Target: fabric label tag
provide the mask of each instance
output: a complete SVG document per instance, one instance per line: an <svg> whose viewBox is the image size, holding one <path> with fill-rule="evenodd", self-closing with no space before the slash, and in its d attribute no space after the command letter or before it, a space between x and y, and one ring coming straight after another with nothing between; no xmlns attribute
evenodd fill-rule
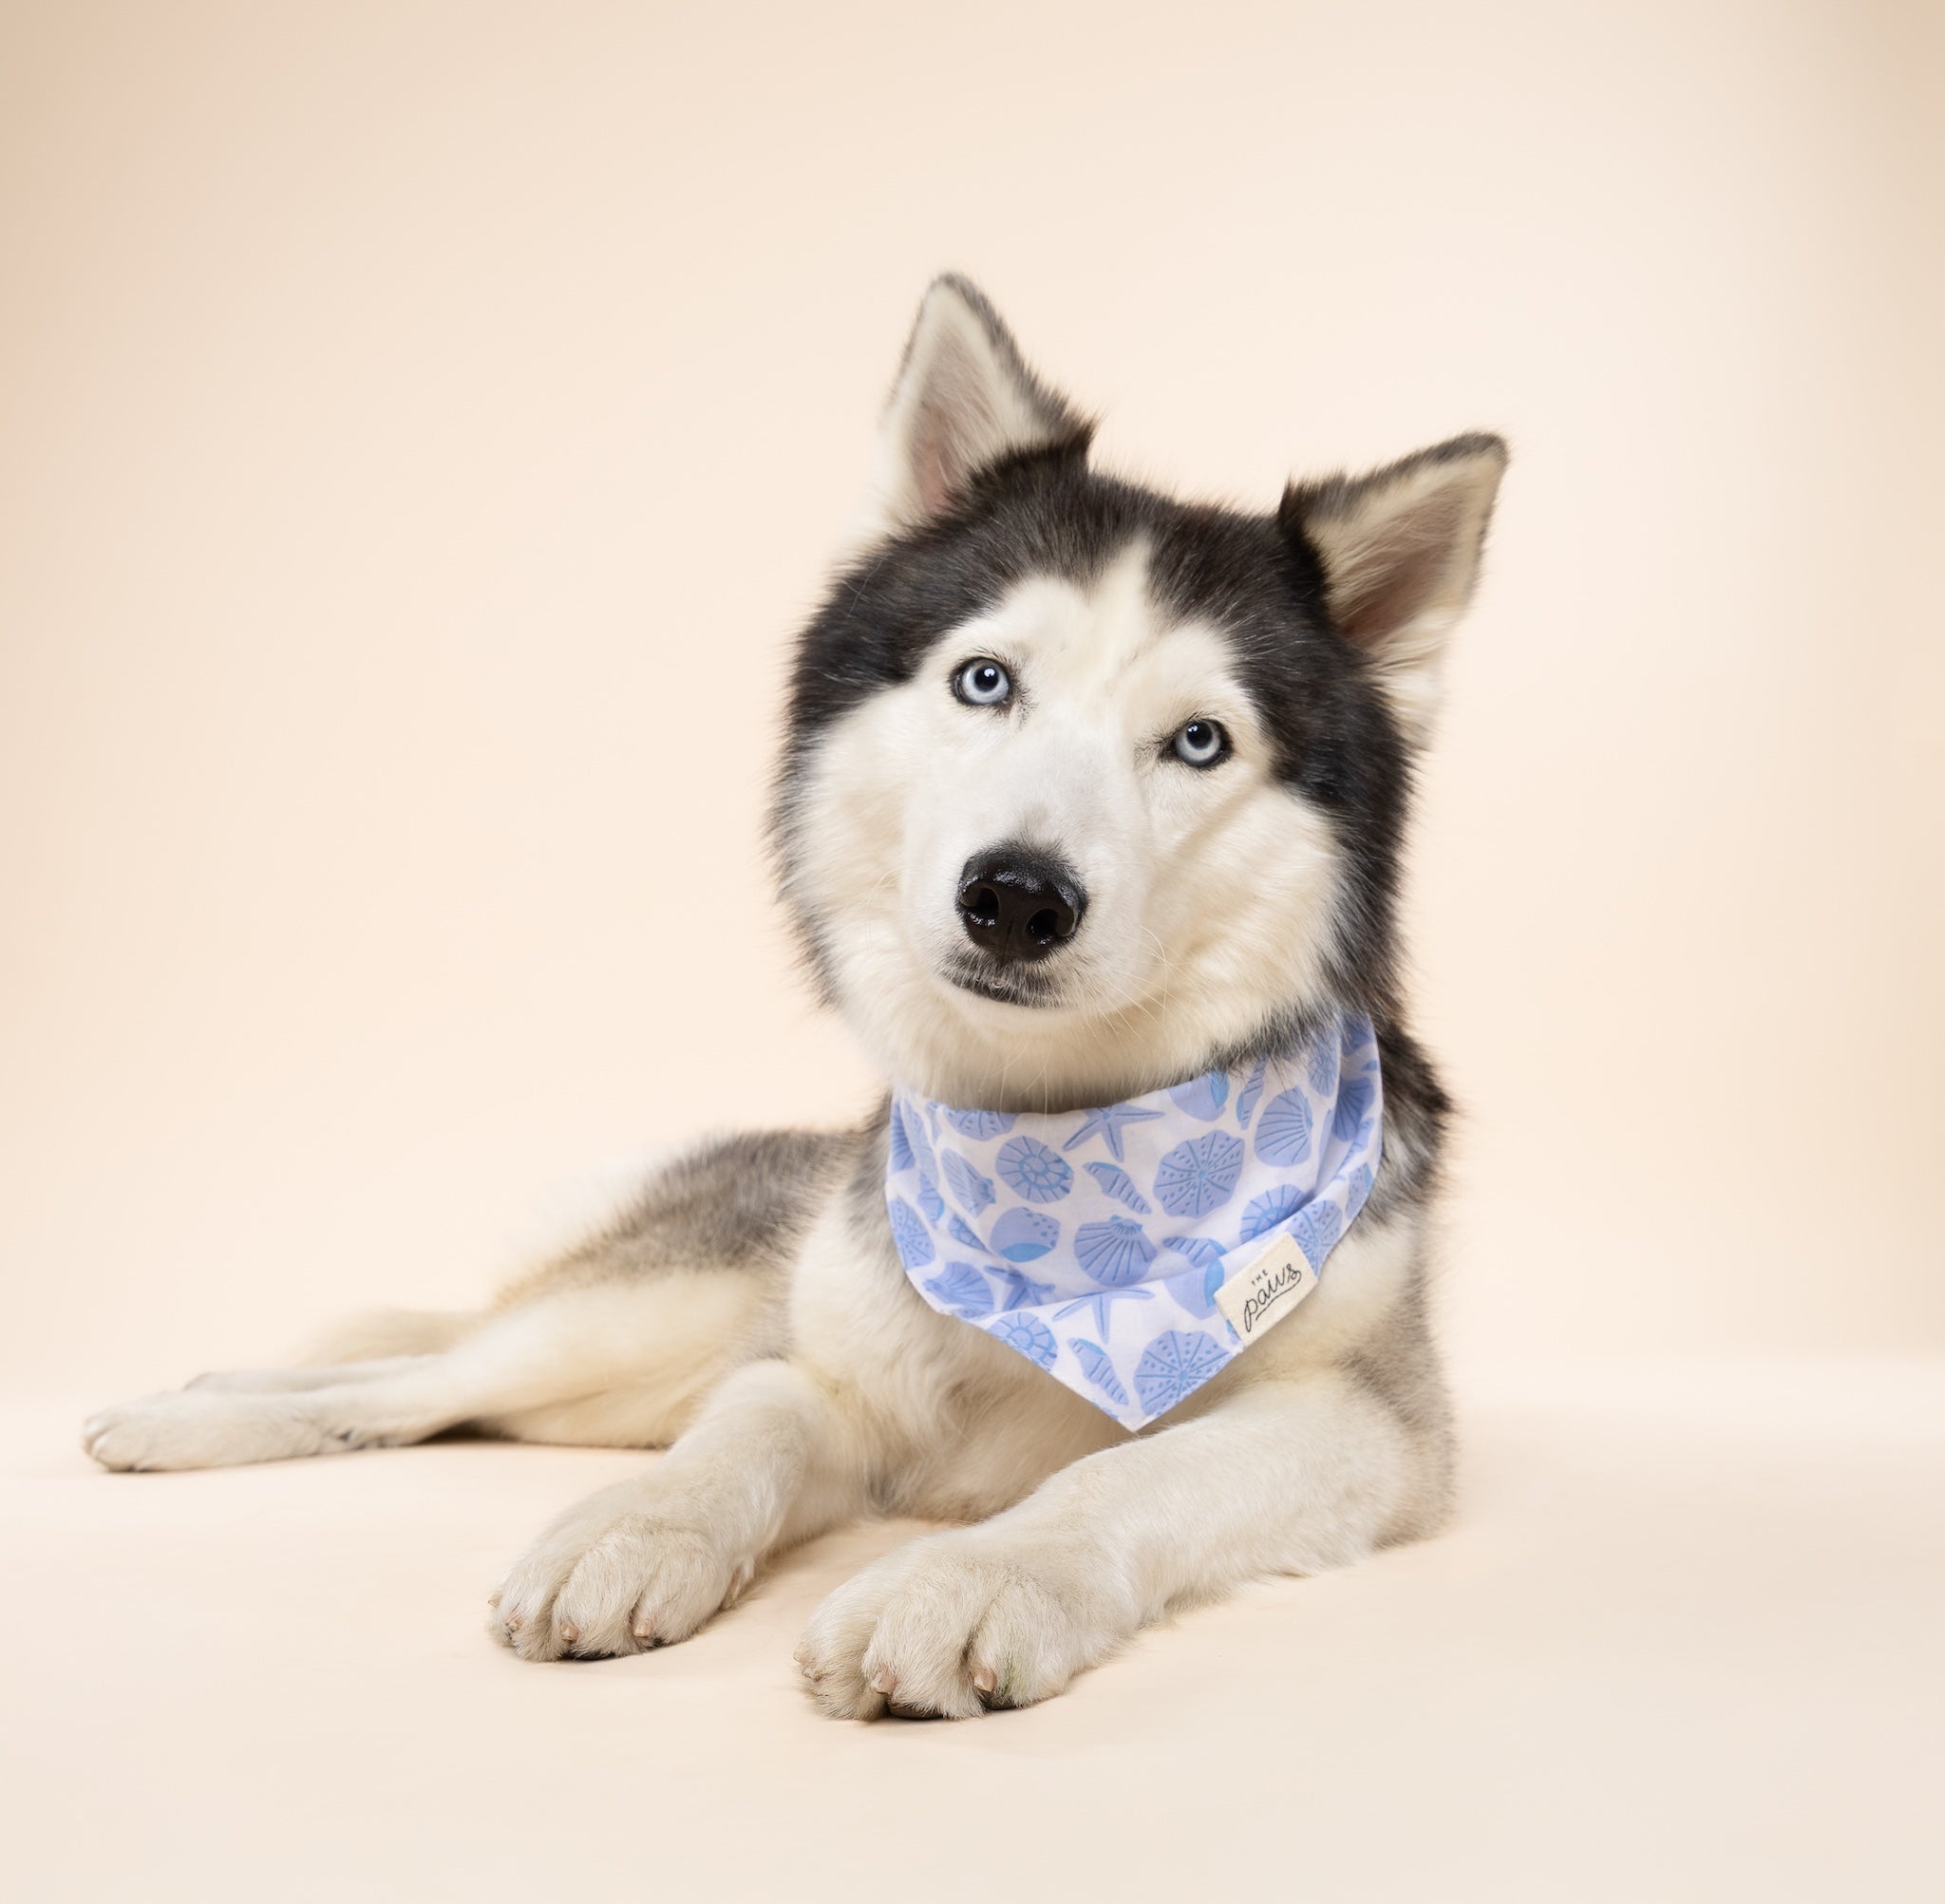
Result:
<svg viewBox="0 0 1945 1904"><path fill-rule="evenodd" d="M1263 1251L1246 1270L1227 1279L1216 1292L1215 1301L1246 1345L1291 1313L1316 1286L1319 1278L1294 1235L1285 1234Z"/></svg>

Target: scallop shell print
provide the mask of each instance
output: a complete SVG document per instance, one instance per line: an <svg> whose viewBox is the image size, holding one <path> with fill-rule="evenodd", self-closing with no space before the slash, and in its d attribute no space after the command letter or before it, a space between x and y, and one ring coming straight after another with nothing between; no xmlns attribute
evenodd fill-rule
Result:
<svg viewBox="0 0 1945 1904"><path fill-rule="evenodd" d="M904 1133L921 1178L936 1186L939 1175L939 1168L931 1140L924 1127L923 1120L915 1109L909 1110L904 1120Z"/></svg>
<svg viewBox="0 0 1945 1904"><path fill-rule="evenodd" d="M1008 1211L997 1219L991 1234L991 1249L1013 1263L1032 1261L1048 1254L1059 1237L1060 1226L1056 1220L1030 1209L1017 1207Z"/></svg>
<svg viewBox="0 0 1945 1904"><path fill-rule="evenodd" d="M1038 1204L1053 1202L1065 1197L1071 1188L1073 1177L1072 1167L1048 1146L1035 1139L1024 1135L1010 1139L998 1153L995 1166L1001 1178L1026 1201Z"/></svg>
<svg viewBox="0 0 1945 1904"><path fill-rule="evenodd" d="M955 1314L970 1319L991 1314L994 1306L992 1292L986 1278L973 1265L958 1262L948 1262L940 1274L925 1281L924 1290Z"/></svg>
<svg viewBox="0 0 1945 1904"><path fill-rule="evenodd" d="M1245 1208L1239 1235L1243 1242L1253 1241L1277 1228L1294 1215L1303 1205L1302 1195L1293 1186L1285 1184L1276 1186L1255 1198Z"/></svg>
<svg viewBox="0 0 1945 1904"><path fill-rule="evenodd" d="M1307 1098L1299 1088L1281 1092L1264 1107L1254 1142L1258 1159L1281 1168L1304 1159L1310 1152L1313 1119Z"/></svg>
<svg viewBox="0 0 1945 1904"><path fill-rule="evenodd" d="M1135 1370L1134 1383L1143 1409L1152 1416L1159 1416L1179 1404L1222 1367L1229 1358L1220 1347L1205 1335L1169 1329L1156 1338L1145 1349Z"/></svg>
<svg viewBox="0 0 1945 1904"><path fill-rule="evenodd" d="M1339 1075L1339 1040L1335 1029L1319 1033L1310 1046L1306 1058L1308 1079L1312 1088L1319 1097L1328 1097L1335 1088Z"/></svg>
<svg viewBox="0 0 1945 1904"><path fill-rule="evenodd" d="M1116 1164L1096 1161L1084 1166L1105 1193L1140 1215L1151 1214L1152 1207L1141 1193L1133 1178Z"/></svg>
<svg viewBox="0 0 1945 1904"><path fill-rule="evenodd" d="M891 1198L888 1203L888 1211L895 1242L907 1270L921 1268L935 1260L935 1251L928 1229L916 1211L901 1198Z"/></svg>
<svg viewBox="0 0 1945 1904"><path fill-rule="evenodd" d="M1349 1142L1356 1137L1361 1123L1372 1105L1374 1095L1373 1084L1368 1076L1345 1082L1340 1090L1332 1120L1332 1135L1340 1141Z"/></svg>
<svg viewBox="0 0 1945 1904"><path fill-rule="evenodd" d="M969 1215L977 1216L996 1200L992 1180L978 1171L962 1156L955 1152L948 1152L943 1166L946 1184L955 1200Z"/></svg>
<svg viewBox="0 0 1945 1904"><path fill-rule="evenodd" d="M904 1120L899 1105L894 1102L890 1109L888 1129L889 1141L889 1173L896 1175L911 1168L916 1160L914 1152L906 1134Z"/></svg>
<svg viewBox="0 0 1945 1904"><path fill-rule="evenodd" d="M1147 1238L1139 1223L1126 1217L1111 1217L1103 1221L1081 1226L1075 1234L1074 1254L1086 1272L1096 1281L1114 1288L1140 1281L1158 1254L1156 1245Z"/></svg>
<svg viewBox="0 0 1945 1904"><path fill-rule="evenodd" d="M1049 1367L1058 1355L1058 1345L1051 1331L1036 1317L1025 1311L1016 1311L1003 1316L990 1326L991 1333L1043 1368Z"/></svg>
<svg viewBox="0 0 1945 1904"><path fill-rule="evenodd" d="M1244 1145L1239 1140L1218 1131L1177 1144L1162 1159L1156 1172L1155 1193L1163 1209L1173 1216L1197 1219L1226 1202L1234 1191L1244 1161Z"/></svg>
<svg viewBox="0 0 1945 1904"><path fill-rule="evenodd" d="M981 1110L943 1109L944 1119L961 1135L976 1141L984 1141L1010 1132L1016 1122L1015 1115Z"/></svg>

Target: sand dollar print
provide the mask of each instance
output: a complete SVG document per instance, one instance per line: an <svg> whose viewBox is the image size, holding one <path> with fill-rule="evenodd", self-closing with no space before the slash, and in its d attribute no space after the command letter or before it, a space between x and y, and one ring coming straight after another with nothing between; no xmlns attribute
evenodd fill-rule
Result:
<svg viewBox="0 0 1945 1904"><path fill-rule="evenodd" d="M1243 1141L1218 1130L1179 1144L1163 1158L1156 1172L1155 1194L1165 1212L1180 1217L1201 1217L1225 1202L1234 1192L1245 1158Z"/></svg>

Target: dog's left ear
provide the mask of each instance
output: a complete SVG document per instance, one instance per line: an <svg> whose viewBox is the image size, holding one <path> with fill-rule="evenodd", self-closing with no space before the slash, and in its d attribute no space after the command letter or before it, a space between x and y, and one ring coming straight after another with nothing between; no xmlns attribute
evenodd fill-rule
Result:
<svg viewBox="0 0 1945 1904"><path fill-rule="evenodd" d="M1470 434L1451 440L1359 479L1337 478L1288 487L1278 515L1287 532L1301 537L1322 562L1331 614L1339 632L1376 662L1381 684L1413 742L1423 742L1437 706L1444 641L1471 600L1483 537L1509 452L1502 439L1489 434Z"/></svg>
<svg viewBox="0 0 1945 1904"><path fill-rule="evenodd" d="M965 278L950 274L935 280L924 298L882 423L872 496L859 529L869 537L919 526L950 509L978 472L1014 454L1060 445L1085 450L1091 431L1088 423L1031 372L1005 324L984 295Z"/></svg>

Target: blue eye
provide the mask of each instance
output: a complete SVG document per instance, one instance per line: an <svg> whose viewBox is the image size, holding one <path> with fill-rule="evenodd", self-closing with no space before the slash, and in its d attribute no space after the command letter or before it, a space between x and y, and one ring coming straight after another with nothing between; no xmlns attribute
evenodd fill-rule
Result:
<svg viewBox="0 0 1945 1904"><path fill-rule="evenodd" d="M1212 767L1226 757L1230 749L1227 732L1215 722L1198 719L1190 721L1175 735L1172 745L1175 756L1188 765L1199 768Z"/></svg>
<svg viewBox="0 0 1945 1904"><path fill-rule="evenodd" d="M964 664L954 678L954 692L962 702L974 706L992 707L1004 704L1012 693L1012 683L1007 670L997 661L981 657Z"/></svg>

